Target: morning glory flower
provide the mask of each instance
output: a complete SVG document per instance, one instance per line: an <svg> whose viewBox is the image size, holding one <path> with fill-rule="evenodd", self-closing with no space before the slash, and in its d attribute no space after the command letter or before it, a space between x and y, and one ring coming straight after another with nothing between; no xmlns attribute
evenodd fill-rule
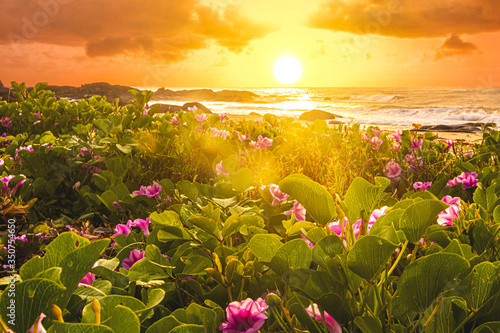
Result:
<svg viewBox="0 0 500 333"><path fill-rule="evenodd" d="M122 262L122 267L128 270L129 269L133 266L132 265L141 259L145 257L145 252L142 252L137 249L135 249L130 252L129 258L124 259Z"/></svg>
<svg viewBox="0 0 500 333"><path fill-rule="evenodd" d="M154 197L155 197L158 199L160 199L160 195L159 195L162 190L162 187L157 183L152 184L154 185L148 186L145 190L145 195L151 198Z"/></svg>
<svg viewBox="0 0 500 333"><path fill-rule="evenodd" d="M231 302L226 309L227 318L227 322L222 323L219 328L224 333L257 333L268 317L262 312L267 311L268 306L263 299L260 298L254 301L250 298L248 298L241 302Z"/></svg>
<svg viewBox="0 0 500 333"><path fill-rule="evenodd" d="M426 183L419 182L415 182L413 185L414 188L422 191L426 191L432 184L432 182L424 182Z"/></svg>
<svg viewBox="0 0 500 333"><path fill-rule="evenodd" d="M402 130L397 130L396 133L393 133L389 135L392 139L397 140L399 142L401 142Z"/></svg>
<svg viewBox="0 0 500 333"><path fill-rule="evenodd" d="M289 210L284 212L283 214L286 216L291 216L293 213L295 216L296 221L305 221L306 219L306 209L297 201L295 201L293 207Z"/></svg>
<svg viewBox="0 0 500 333"><path fill-rule="evenodd" d="M278 205L279 202L285 200L289 197L289 195L280 191L279 186L275 184L270 184L269 187L270 192L273 199L271 205L274 206Z"/></svg>
<svg viewBox="0 0 500 333"><path fill-rule="evenodd" d="M398 177L401 173L401 168L397 162L394 162L394 159L391 159L391 161L387 163L386 167L384 170L385 174L390 178L394 178Z"/></svg>
<svg viewBox="0 0 500 333"><path fill-rule="evenodd" d="M142 229L145 237L148 237L150 233L149 230L150 221L150 217L149 216L146 220L140 219L136 219L132 222L131 222L127 224L131 227L136 226Z"/></svg>
<svg viewBox="0 0 500 333"><path fill-rule="evenodd" d="M197 114L196 113L195 118L200 124L201 126L205 120L206 121L208 118L208 117L205 113L201 114Z"/></svg>
<svg viewBox="0 0 500 333"><path fill-rule="evenodd" d="M331 315L326 312L324 312L324 317L326 326L329 333L342 333L342 330L339 324L335 321ZM309 306L306 310L311 317L314 318L319 321L323 322L323 320L317 304L314 304Z"/></svg>
<svg viewBox="0 0 500 333"><path fill-rule="evenodd" d="M221 162L217 164L215 170L216 168L216 170L217 175L221 175L219 174L225 175L229 175L229 174L222 165L222 160Z"/></svg>

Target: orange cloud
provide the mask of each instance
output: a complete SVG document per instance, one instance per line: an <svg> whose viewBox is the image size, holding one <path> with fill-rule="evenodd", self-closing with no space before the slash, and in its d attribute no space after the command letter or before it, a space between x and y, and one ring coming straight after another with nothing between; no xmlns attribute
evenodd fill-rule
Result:
<svg viewBox="0 0 500 333"><path fill-rule="evenodd" d="M472 34L484 32L500 31L500 0L420 0L416 1L408 0L352 0L348 1L332 0L326 0L320 10L311 17L309 23L312 27L363 34L375 34L407 38L430 37L436 37L449 35L453 33L464 34Z"/></svg>
<svg viewBox="0 0 500 333"><path fill-rule="evenodd" d="M443 45L436 50L436 60L446 57L462 55L469 55L475 52L479 51L476 45L470 42L466 42L461 39L457 34L452 34L452 36L445 41Z"/></svg>
<svg viewBox="0 0 500 333"><path fill-rule="evenodd" d="M22 1L0 0L0 32L0 44L41 43L68 46L84 46L88 57L108 57L122 54L144 56L165 61L174 61L184 58L187 51L205 48L209 42L213 41L232 50L240 50L252 40L263 37L270 32L269 28L257 26L250 20L243 17L236 6L228 6L222 11L200 4L200 0L151 0L147 2L136 0L109 0L105 1L93 0L26 0Z"/></svg>

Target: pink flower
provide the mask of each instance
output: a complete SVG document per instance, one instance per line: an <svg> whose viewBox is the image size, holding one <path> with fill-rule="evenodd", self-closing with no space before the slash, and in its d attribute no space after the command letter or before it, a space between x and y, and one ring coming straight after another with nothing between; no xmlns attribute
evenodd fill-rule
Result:
<svg viewBox="0 0 500 333"><path fill-rule="evenodd" d="M123 211L123 209L121 205L116 201L115 201L111 204L120 211Z"/></svg>
<svg viewBox="0 0 500 333"><path fill-rule="evenodd" d="M384 206L379 209L375 209L372 213L369 218L368 228L368 232L370 230L372 225L377 221L379 217L385 215L386 213L385 211L389 208L388 206Z"/></svg>
<svg viewBox="0 0 500 333"><path fill-rule="evenodd" d="M452 140L445 140L444 143L446 143L449 149L450 149L454 146L455 142Z"/></svg>
<svg viewBox="0 0 500 333"><path fill-rule="evenodd" d="M159 200L160 198L160 194L162 190L162 187L157 183L152 184L154 185L148 186L145 190L145 195L150 198L155 197Z"/></svg>
<svg viewBox="0 0 500 333"><path fill-rule="evenodd" d="M279 202L285 200L289 197L289 195L280 191L279 186L275 184L270 184L269 187L270 192L272 196L273 200L271 204L273 206L279 205L278 204Z"/></svg>
<svg viewBox="0 0 500 333"><path fill-rule="evenodd" d="M423 165L423 161L421 161L422 157L420 156L417 157L414 153L413 153L405 155L405 158L409 165L407 166L410 168L415 170L419 168Z"/></svg>
<svg viewBox="0 0 500 333"><path fill-rule="evenodd" d="M306 209L297 201L295 201L293 207L289 210L284 212L283 214L287 216L291 216L293 214L295 215L296 221L305 221L306 213Z"/></svg>
<svg viewBox="0 0 500 333"><path fill-rule="evenodd" d="M227 114L219 114L220 120L222 123L224 120L227 116Z"/></svg>
<svg viewBox="0 0 500 333"><path fill-rule="evenodd" d="M222 165L222 161L216 165L216 171L217 175L221 175L219 174L225 175L229 175L229 174Z"/></svg>
<svg viewBox="0 0 500 333"><path fill-rule="evenodd" d="M465 190L469 188L477 186L478 182L477 177L477 173L475 172L469 173L471 172L465 172L458 176L459 180L462 184L463 185L463 189Z"/></svg>
<svg viewBox="0 0 500 333"><path fill-rule="evenodd" d="M265 137L263 137L259 135L257 142L257 146L260 148L268 148L272 146L273 142L273 140Z"/></svg>
<svg viewBox="0 0 500 333"><path fill-rule="evenodd" d="M245 140L250 140L251 138L252 137L248 134L246 135L239 135L238 138L240 142L243 142Z"/></svg>
<svg viewBox="0 0 500 333"><path fill-rule="evenodd" d="M34 122L33 121L33 125L35 125L41 123L41 122L42 121L38 120Z"/></svg>
<svg viewBox="0 0 500 333"><path fill-rule="evenodd" d="M38 328L37 332L35 332L35 326L32 326L28 332L28 333L46 333L46 331L42 325L42 320L47 316L42 313L39 318L38 321ZM8 331L11 332L13 331Z"/></svg>
<svg viewBox="0 0 500 333"><path fill-rule="evenodd" d="M390 134L389 136L393 139L399 141L397 142L401 142L402 130L397 130L396 133Z"/></svg>
<svg viewBox="0 0 500 333"><path fill-rule="evenodd" d="M437 223L444 226L451 226L453 223L453 219L455 218L459 218L459 212L461 211L460 204L460 198L458 197L453 198L450 196L446 196L440 201L442 201L450 205L449 207L438 215L438 218Z"/></svg>
<svg viewBox="0 0 500 333"><path fill-rule="evenodd" d="M422 191L426 191L432 184L432 182L424 182L426 183L419 182L415 182L413 185L414 188Z"/></svg>
<svg viewBox="0 0 500 333"><path fill-rule="evenodd" d="M257 333L268 317L263 312L269 308L263 299L260 298L255 301L248 297L247 299L241 302L231 302L226 309L227 318L227 322L222 323L219 328L223 333Z"/></svg>
<svg viewBox="0 0 500 333"><path fill-rule="evenodd" d="M176 116L174 116L173 118L172 116L171 122L172 124L176 124L176 125L180 124L179 121L178 121Z"/></svg>
<svg viewBox="0 0 500 333"><path fill-rule="evenodd" d="M452 187L458 184L459 182L459 181L458 177L456 177L452 179L447 182L446 186L448 187Z"/></svg>
<svg viewBox="0 0 500 333"><path fill-rule="evenodd" d="M394 162L394 161L392 158L391 161L387 163L386 167L384 170L384 171L389 178L394 178L398 177L401 173L401 168L398 163Z"/></svg>
<svg viewBox="0 0 500 333"><path fill-rule="evenodd" d="M370 135L364 135L363 138L363 140L368 141L372 138L371 137Z"/></svg>
<svg viewBox="0 0 500 333"><path fill-rule="evenodd" d="M381 132L382 134L383 130L378 130L374 128L371 128L372 131L377 138L380 134Z"/></svg>
<svg viewBox="0 0 500 333"><path fill-rule="evenodd" d="M120 224L116 225L115 229L116 233L112 236L115 237L121 234L128 236L131 231L130 225L131 221L129 221L126 225L124 224Z"/></svg>
<svg viewBox="0 0 500 333"><path fill-rule="evenodd" d="M209 118L208 117L205 113L201 114L197 114L196 113L195 118L200 124L200 125Z"/></svg>
<svg viewBox="0 0 500 333"><path fill-rule="evenodd" d="M92 273L90 272L89 271L81 281L80 284L90 285L91 286L92 284L96 279L95 275Z"/></svg>
<svg viewBox="0 0 500 333"><path fill-rule="evenodd" d="M325 323L329 333L342 333L342 330L339 324L335 321L331 315L326 312L324 312ZM323 322L323 320L317 304L313 304L313 306L310 305L306 310L311 317L314 318L319 321Z"/></svg>
<svg viewBox="0 0 500 333"><path fill-rule="evenodd" d="M73 190L78 190L80 187L81 183L80 182L76 182L73 186L73 188L72 186Z"/></svg>
<svg viewBox="0 0 500 333"><path fill-rule="evenodd" d="M148 237L150 233L149 230L150 221L150 217L149 216L146 220L140 219L136 219L132 222L131 222L127 224L131 227L136 226L142 229L145 237Z"/></svg>
<svg viewBox="0 0 500 333"><path fill-rule="evenodd" d="M393 146L389 149L394 150L400 150L401 148L401 144L399 142L395 142L394 144L393 142Z"/></svg>
<svg viewBox="0 0 500 333"><path fill-rule="evenodd" d="M368 143L372 145L372 149L374 150L378 150L382 144L383 142L383 140L375 136L368 141Z"/></svg>
<svg viewBox="0 0 500 333"><path fill-rule="evenodd" d="M133 266L132 265L141 259L145 257L145 252L142 252L137 249L135 249L130 252L129 258L124 259L122 262L122 267L128 270L129 269Z"/></svg>
<svg viewBox="0 0 500 333"><path fill-rule="evenodd" d="M450 205L449 207L438 215L437 223L444 226L451 226L453 223L453 219L455 218L459 218L460 207L459 207L455 205Z"/></svg>
<svg viewBox="0 0 500 333"><path fill-rule="evenodd" d="M450 205L455 205L460 206L460 198L458 197L454 197L454 198L448 195L448 196L443 197L442 201Z"/></svg>
<svg viewBox="0 0 500 333"><path fill-rule="evenodd" d="M196 112L198 110L196 106L194 106L186 108L188 109L188 111L192 112Z"/></svg>
<svg viewBox="0 0 500 333"><path fill-rule="evenodd" d="M411 147L407 148L410 150L421 150L423 143L423 139L419 139L418 141L412 141L412 143Z"/></svg>
<svg viewBox="0 0 500 333"><path fill-rule="evenodd" d="M132 194L137 195L146 195L146 187L144 186L140 186L140 189L132 192Z"/></svg>

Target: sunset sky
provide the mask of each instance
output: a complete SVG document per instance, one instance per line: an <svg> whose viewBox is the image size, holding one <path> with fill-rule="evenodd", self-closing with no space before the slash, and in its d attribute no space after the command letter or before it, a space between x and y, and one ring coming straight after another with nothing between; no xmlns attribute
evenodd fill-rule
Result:
<svg viewBox="0 0 500 333"><path fill-rule="evenodd" d="M293 86L303 87L338 86L500 86L500 0L191 0L0 0L0 80L7 86L13 80L31 85L43 81L56 85L77 85L97 81L145 87L265 87L282 86L273 75L273 62L284 56L295 56L302 65L303 75Z"/></svg>

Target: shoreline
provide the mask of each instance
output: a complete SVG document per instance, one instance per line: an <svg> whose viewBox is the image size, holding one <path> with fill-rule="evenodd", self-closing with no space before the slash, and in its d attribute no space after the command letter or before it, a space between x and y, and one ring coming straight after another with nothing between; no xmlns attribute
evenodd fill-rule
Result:
<svg viewBox="0 0 500 333"><path fill-rule="evenodd" d="M481 141L483 137L483 133L475 133L439 131L417 131L420 133L432 133L437 136L437 139L446 140L451 140L459 142L463 142L469 144L473 144L477 143ZM411 126L383 125L359 124L362 130L366 130L369 126L378 127L382 130L387 131L393 133L400 129L403 130L416 130ZM248 115L232 114L228 114L230 119L236 121L243 120L254 121L259 118L261 118L265 115ZM313 121L299 120L298 118L292 117L295 121L300 123L301 125L305 127L313 123ZM279 120L289 118L285 116L276 115ZM336 126L336 124L328 124L327 120L328 127L332 128ZM353 123L342 123L345 125L353 125Z"/></svg>

